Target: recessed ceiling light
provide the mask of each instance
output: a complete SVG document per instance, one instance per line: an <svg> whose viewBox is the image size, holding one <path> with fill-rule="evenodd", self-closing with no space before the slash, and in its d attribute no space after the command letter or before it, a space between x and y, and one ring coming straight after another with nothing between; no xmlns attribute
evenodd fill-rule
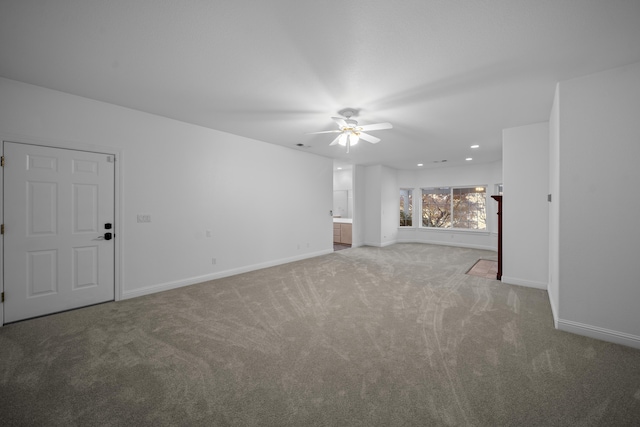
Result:
<svg viewBox="0 0 640 427"><path fill-rule="evenodd" d="M417 165L418 167L422 167L423 165L423 163L418 163Z"/></svg>
<svg viewBox="0 0 640 427"><path fill-rule="evenodd" d="M464 160L469 161L474 160L470 157L469 157Z"/></svg>
<svg viewBox="0 0 640 427"><path fill-rule="evenodd" d="M473 145L469 148L476 149L474 148L479 148L479 145L475 144L477 145Z"/></svg>
<svg viewBox="0 0 640 427"><path fill-rule="evenodd" d="M342 167L337 167L337 170L342 170Z"/></svg>

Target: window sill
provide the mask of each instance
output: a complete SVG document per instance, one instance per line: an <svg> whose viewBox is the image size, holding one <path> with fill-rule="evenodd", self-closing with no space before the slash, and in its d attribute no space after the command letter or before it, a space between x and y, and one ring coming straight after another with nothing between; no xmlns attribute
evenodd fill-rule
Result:
<svg viewBox="0 0 640 427"><path fill-rule="evenodd" d="M489 230L477 230L457 228L435 228L427 227L405 226L399 226L398 228L401 230L408 230L412 229L417 230L422 232L445 233L463 234L470 235L468 234L479 235L488 235L492 234Z"/></svg>

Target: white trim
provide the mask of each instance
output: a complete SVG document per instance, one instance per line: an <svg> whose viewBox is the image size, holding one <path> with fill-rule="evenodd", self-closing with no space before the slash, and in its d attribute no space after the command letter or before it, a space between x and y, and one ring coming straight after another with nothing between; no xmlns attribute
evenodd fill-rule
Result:
<svg viewBox="0 0 640 427"><path fill-rule="evenodd" d="M413 228L422 232L447 233L453 233L463 235L475 235L486 236L491 235L491 232L487 230L456 228L434 227L427 227L419 225L419 226ZM411 228L409 227L397 227L401 229Z"/></svg>
<svg viewBox="0 0 640 427"><path fill-rule="evenodd" d="M123 151L115 147L91 144L75 141L64 140L53 138L45 138L2 132L0 136L0 143L4 146L4 141L50 147L114 155L116 160L114 166L114 218L116 238L114 240L114 301L122 299L123 291L123 251L125 235L124 224L122 219L123 205L123 184L121 164L124 158ZM0 173L0 211L4 212L3 208L4 192L3 174ZM4 305L0 303L0 328L4 323ZM0 278L0 291L4 292L3 278L4 274L4 267L2 264ZM0 263L4 262L3 245L0 245ZM5 218L2 217L2 224Z"/></svg>
<svg viewBox="0 0 640 427"><path fill-rule="evenodd" d="M397 243L400 243L400 241L394 240L393 241L381 242L363 242L365 243L361 246L381 247L383 247L390 246ZM353 244L352 247L354 247Z"/></svg>
<svg viewBox="0 0 640 427"><path fill-rule="evenodd" d="M490 246L478 245L463 243L457 243L459 242L452 243L437 241L410 239L398 239L396 243L418 243L436 245L455 247L461 247L473 249L485 250L489 250L494 252L498 252L496 248Z"/></svg>
<svg viewBox="0 0 640 427"><path fill-rule="evenodd" d="M114 300L117 301L121 300L123 292L124 282L124 254L125 224L123 215L124 209L124 186L123 182L124 160L124 150L113 150L117 152L115 164L115 210L114 217L117 234L114 239L115 246L114 263L115 261L114 276L114 281L115 289Z"/></svg>
<svg viewBox="0 0 640 427"><path fill-rule="evenodd" d="M552 292L547 292L554 322L554 326L557 330L558 328L558 313L556 312L556 308L557 306L555 301L552 296Z"/></svg>
<svg viewBox="0 0 640 427"><path fill-rule="evenodd" d="M501 281L504 283L521 286L545 290L547 290L547 284L543 282L533 281L522 279L502 275Z"/></svg>
<svg viewBox="0 0 640 427"><path fill-rule="evenodd" d="M334 253L333 249L329 249L312 253L260 263L200 276L152 285L142 288L129 291L125 291L122 295L122 299L128 299L187 286L213 280L236 275L292 262Z"/></svg>
<svg viewBox="0 0 640 427"><path fill-rule="evenodd" d="M3 141L51 147L56 148L69 149L83 151L87 151L97 153L118 155L121 151L121 150L111 146L99 145L54 138L47 138L23 135L5 132L0 134L2 142Z"/></svg>
<svg viewBox="0 0 640 427"><path fill-rule="evenodd" d="M640 349L640 336L625 333L576 322L562 319L558 319L557 325L557 329L568 332L592 338Z"/></svg>

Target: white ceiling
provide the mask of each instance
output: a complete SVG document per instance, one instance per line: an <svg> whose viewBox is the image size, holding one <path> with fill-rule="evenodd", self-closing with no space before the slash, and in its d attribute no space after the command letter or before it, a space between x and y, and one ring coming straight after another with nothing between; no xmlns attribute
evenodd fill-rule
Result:
<svg viewBox="0 0 640 427"><path fill-rule="evenodd" d="M556 81L640 61L640 0L325 0L319 1L285 0L0 0L0 76L38 85L334 158L341 162L356 164L381 164L400 169L415 169L418 162L437 168L435 161L447 159L447 165L464 164L467 156L475 162L489 162L501 159L501 129L548 120ZM344 147L328 145L334 135L304 135L337 127L330 118L345 106L360 109L359 124L391 122L395 128L371 133L383 140L377 145L361 142L346 155ZM471 144L480 144L480 149L470 150Z"/></svg>

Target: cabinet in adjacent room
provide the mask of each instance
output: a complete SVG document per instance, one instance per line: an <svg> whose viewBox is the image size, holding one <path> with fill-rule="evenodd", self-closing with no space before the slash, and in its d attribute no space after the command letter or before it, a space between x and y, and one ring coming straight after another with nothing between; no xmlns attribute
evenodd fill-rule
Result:
<svg viewBox="0 0 640 427"><path fill-rule="evenodd" d="M352 245L352 223L340 223L334 222L333 227L334 243L347 244Z"/></svg>
<svg viewBox="0 0 640 427"><path fill-rule="evenodd" d="M340 243L341 235L341 230L340 223L335 223L334 221L333 226L333 242L336 243Z"/></svg>

